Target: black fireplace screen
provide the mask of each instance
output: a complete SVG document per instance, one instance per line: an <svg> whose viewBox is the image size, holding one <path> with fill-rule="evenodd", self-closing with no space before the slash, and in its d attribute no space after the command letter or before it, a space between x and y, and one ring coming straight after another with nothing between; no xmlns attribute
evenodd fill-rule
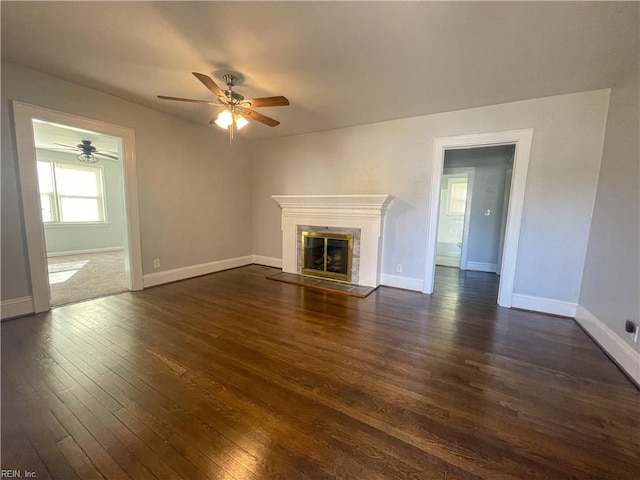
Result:
<svg viewBox="0 0 640 480"><path fill-rule="evenodd" d="M322 232L310 232L302 231L302 273L312 275L327 277L337 280L351 282L351 276L353 241L353 235L349 234L328 233Z"/></svg>

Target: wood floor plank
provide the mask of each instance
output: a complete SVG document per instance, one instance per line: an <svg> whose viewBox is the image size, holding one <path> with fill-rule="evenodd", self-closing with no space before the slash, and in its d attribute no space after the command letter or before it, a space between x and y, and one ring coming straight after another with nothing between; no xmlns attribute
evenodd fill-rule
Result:
<svg viewBox="0 0 640 480"><path fill-rule="evenodd" d="M101 368L103 365L98 359L85 357L78 353L78 345L62 340L52 352L57 361L66 368L72 365L77 367L82 376L91 382L88 386L98 386L97 380L100 386L98 390L99 394L95 398L113 415L135 435L145 443L151 451L159 453L162 458L167 458L176 471L176 475L171 474L171 478L203 478L207 477L206 473L197 470L195 466L187 461L177 452L168 445L166 441L148 428L126 409L132 407L132 401L125 395L121 395L118 386L105 379L112 370ZM95 390L87 390L92 394Z"/></svg>
<svg viewBox="0 0 640 480"><path fill-rule="evenodd" d="M187 354L189 352L184 352L184 354Z"/></svg>
<svg viewBox="0 0 640 480"><path fill-rule="evenodd" d="M363 300L266 280L276 269L250 266L184 281L57 308L48 313L2 323L2 468L37 469L39 478L313 479L333 478L466 480L473 479L637 479L640 468L640 424L640 393L573 320L498 307L493 299L496 279L474 273L456 277L454 269L446 269L433 296L382 287Z"/></svg>
<svg viewBox="0 0 640 480"><path fill-rule="evenodd" d="M234 475L239 475L239 478L250 478L251 473L244 470L243 464L254 464L254 459L243 459L242 450L239 450L232 445L221 445L219 450L226 451L230 447L235 453L235 457L224 454L213 459L215 464L225 472L224 478L237 478L230 473L235 471ZM155 365L146 375L138 369L128 371L121 368L117 369L117 373L123 376L145 391L144 403L148 406L154 396L154 391L148 382L153 383L161 375ZM192 437L194 430L198 431L205 427L205 432L201 432L205 437L202 441L209 444L216 445L229 441L216 435L211 435L206 426L193 421L192 417L185 417L176 421L181 427L188 426ZM164 412L157 413L164 419L167 413L171 413L174 418L180 411L179 406L164 395L160 395ZM119 347L113 350L119 350L122 365L129 365L127 360L131 355ZM142 349L143 355L140 359L144 361L146 355L146 360L157 360L155 356L149 354L148 349ZM167 390L175 390L178 386L170 386L171 376L176 373L172 368L168 368L170 373L167 383ZM166 362L160 362L161 367L166 367ZM136 351L132 353L133 357L137 355ZM142 365L138 361L137 366ZM242 460L238 463L238 457Z"/></svg>
<svg viewBox="0 0 640 480"><path fill-rule="evenodd" d="M53 385L57 395L74 413L84 424L93 423L92 431L95 437L99 438L103 445L109 445L107 450L111 449L116 452L118 457L122 457L125 461L123 466L128 467L135 478L156 478L136 462L130 462L128 453L124 456L119 454L126 451L125 444L135 452L140 452L142 444L131 440L128 430L120 425L119 421L113 422L108 414L108 410L99 408L93 398L77 381L72 375L78 369L67 362L66 366L71 370L70 374L54 357L55 350L49 348L40 361L47 364L48 381ZM163 462L154 453L150 452L153 461L142 462L149 468L159 470L162 478L173 478L175 473L168 468L162 471ZM61 478L72 478L68 475L57 475ZM146 460L149 453L142 451L147 455L140 457ZM114 408L121 408L118 403Z"/></svg>
<svg viewBox="0 0 640 480"><path fill-rule="evenodd" d="M72 436L67 436L56 443L69 462L72 466L77 476L83 480L108 480L103 476L95 465L91 461L82 449L75 441Z"/></svg>
<svg viewBox="0 0 640 480"><path fill-rule="evenodd" d="M82 448L85 453L98 468L105 478L116 478L121 479L130 478L114 459L94 437L81 421L74 415L69 407L57 396L50 377L39 374L38 369L33 367L31 357L25 354L25 349L19 349L22 355L14 352L13 356L9 354L11 342L4 342L7 338L6 332L15 325L8 324L8 329L3 325L2 349L3 369L3 382L5 377L15 384L23 387L29 383L42 399L45 408L49 409L54 416ZM2 438L3 452L3 462L13 457L5 455L5 446L11 442L11 437L3 422ZM10 413L17 421L28 422L27 418L20 419L14 412ZM7 411L4 404L5 394L3 389L3 403L2 412L4 416Z"/></svg>

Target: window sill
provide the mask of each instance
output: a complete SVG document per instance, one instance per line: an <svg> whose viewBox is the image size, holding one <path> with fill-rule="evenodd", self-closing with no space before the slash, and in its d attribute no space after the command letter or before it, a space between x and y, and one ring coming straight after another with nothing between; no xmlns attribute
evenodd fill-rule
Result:
<svg viewBox="0 0 640 480"><path fill-rule="evenodd" d="M45 228L52 227L90 227L105 227L111 224L108 222L45 222L44 224Z"/></svg>

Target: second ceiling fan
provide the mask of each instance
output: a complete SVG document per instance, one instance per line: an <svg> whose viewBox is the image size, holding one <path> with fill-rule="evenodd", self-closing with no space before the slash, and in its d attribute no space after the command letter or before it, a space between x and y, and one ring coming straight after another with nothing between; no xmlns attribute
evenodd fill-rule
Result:
<svg viewBox="0 0 640 480"><path fill-rule="evenodd" d="M101 159L97 157L106 158L112 160L118 160L119 156L115 152L111 153L100 151L92 144L91 140L81 140L81 143L75 146L54 142L54 144L63 147L67 150L71 150L81 153L76 157L80 162L87 163L96 163Z"/></svg>
<svg viewBox="0 0 640 480"><path fill-rule="evenodd" d="M238 78L232 74L226 74L222 77L228 88L224 90L217 85L212 78L202 73L192 72L195 77L216 96L217 102L168 96L157 95L161 99L205 104L218 107L222 107L226 109L211 120L210 124L215 124L230 131L230 139L232 139L234 127L238 130L248 123L245 118L251 119L272 127L278 126L280 122L255 111L254 108L262 107L283 106L289 105L288 99L283 96L277 96L247 99L241 94L233 90Z"/></svg>

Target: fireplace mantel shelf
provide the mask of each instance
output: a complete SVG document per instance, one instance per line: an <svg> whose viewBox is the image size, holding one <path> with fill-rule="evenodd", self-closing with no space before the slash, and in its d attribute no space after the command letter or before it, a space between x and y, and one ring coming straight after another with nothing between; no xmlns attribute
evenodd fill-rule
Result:
<svg viewBox="0 0 640 480"><path fill-rule="evenodd" d="M272 197L284 210L289 209L318 209L341 210L385 210L394 198L392 195L382 194L372 194L362 195L356 194L354 195L273 195Z"/></svg>

